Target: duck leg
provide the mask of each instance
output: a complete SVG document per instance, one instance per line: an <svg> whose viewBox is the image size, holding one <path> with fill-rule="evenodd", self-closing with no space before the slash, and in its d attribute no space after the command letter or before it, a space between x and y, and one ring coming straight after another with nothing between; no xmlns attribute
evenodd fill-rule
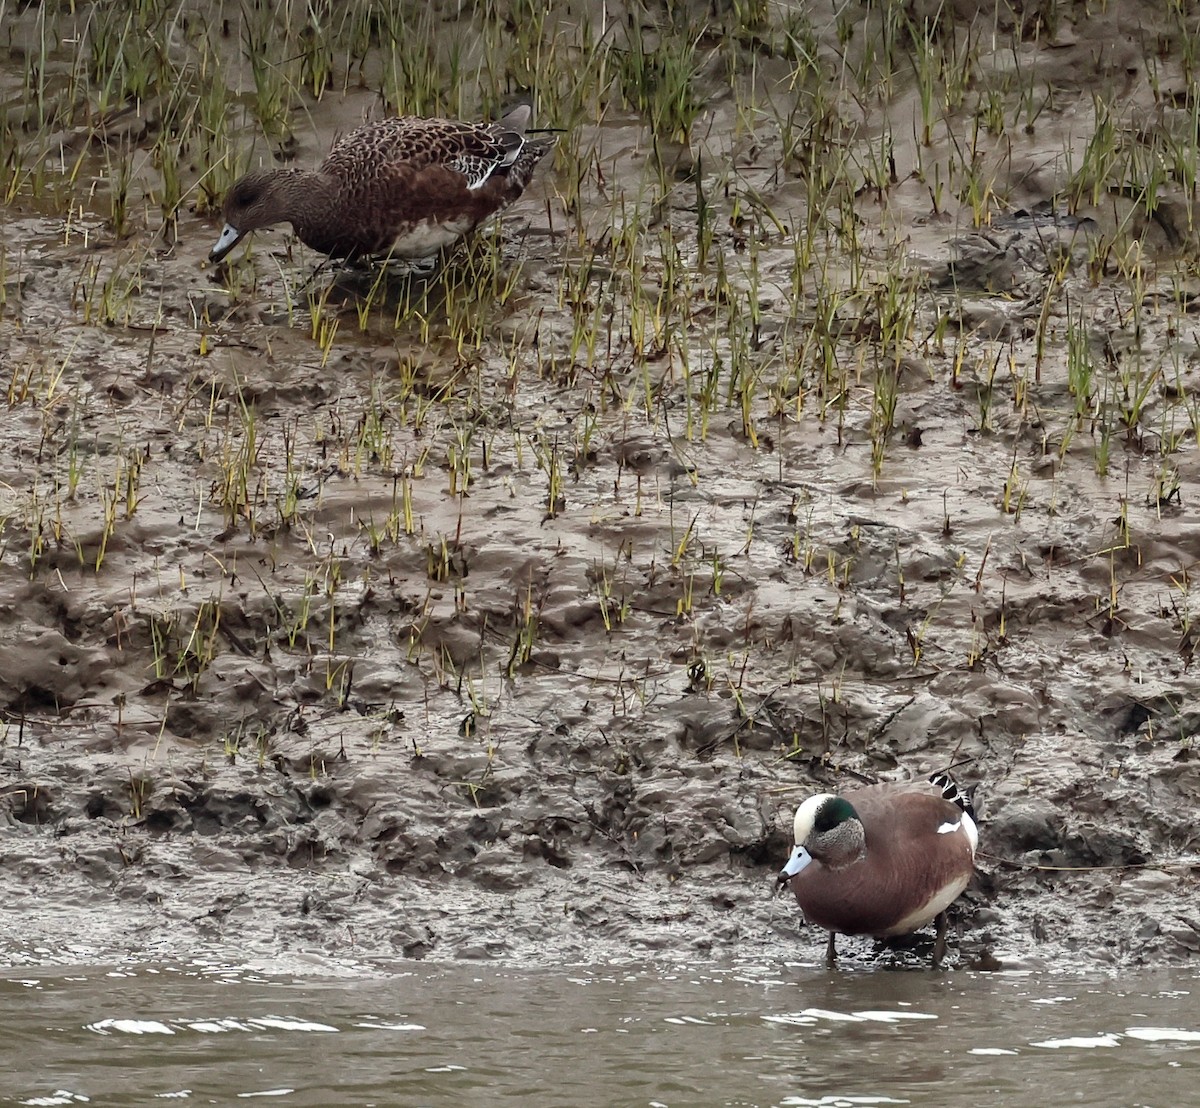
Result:
<svg viewBox="0 0 1200 1108"><path fill-rule="evenodd" d="M946 944L947 917L945 911L938 913L935 919L936 932L932 965L934 969L939 969L945 954Z"/></svg>
<svg viewBox="0 0 1200 1108"><path fill-rule="evenodd" d="M828 968L834 968L836 964L836 952L835 943L836 933L830 930L827 944L826 955L826 960Z"/></svg>

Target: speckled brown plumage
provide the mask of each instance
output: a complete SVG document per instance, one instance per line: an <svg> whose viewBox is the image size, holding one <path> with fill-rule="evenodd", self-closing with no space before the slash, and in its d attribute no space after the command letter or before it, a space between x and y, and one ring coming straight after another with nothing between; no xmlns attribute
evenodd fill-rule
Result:
<svg viewBox="0 0 1200 1108"><path fill-rule="evenodd" d="M444 119L397 117L366 124L339 140L316 170L268 170L248 174L232 186L224 201L225 229L209 257L220 262L249 231L289 221L301 241L313 249L339 259L383 254L406 258L429 257L520 197L537 164L553 146L553 140L527 140L524 134L531 112L524 104L493 124L476 124Z"/></svg>

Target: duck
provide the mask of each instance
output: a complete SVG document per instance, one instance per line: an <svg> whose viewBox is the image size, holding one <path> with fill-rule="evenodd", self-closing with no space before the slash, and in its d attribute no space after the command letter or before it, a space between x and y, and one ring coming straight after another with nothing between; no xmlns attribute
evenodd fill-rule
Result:
<svg viewBox="0 0 1200 1108"><path fill-rule="evenodd" d="M538 163L554 145L554 138L531 140L525 134L533 111L524 102L494 123L475 123L413 116L391 117L367 123L341 137L316 169L285 168L254 171L234 182L223 201L224 226L209 258L219 264L250 232L289 221L301 243L331 258L352 260L379 255L412 260L428 259L516 200L523 193Z"/></svg>
<svg viewBox="0 0 1200 1108"><path fill-rule="evenodd" d="M849 790L843 794L819 793L804 800L796 810L793 823L794 850L777 878L780 886L789 886L807 920L828 931L827 961L832 967L836 958L836 934L863 935L884 938L911 933L937 921L933 966L939 966L945 954L946 909L964 892L974 872L978 832L972 800L973 789L964 792L948 774L937 773L927 780L873 784Z"/></svg>

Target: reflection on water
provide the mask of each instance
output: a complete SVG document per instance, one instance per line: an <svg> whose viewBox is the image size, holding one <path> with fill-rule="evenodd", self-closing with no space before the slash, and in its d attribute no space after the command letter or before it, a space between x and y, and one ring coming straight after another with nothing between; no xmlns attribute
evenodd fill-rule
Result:
<svg viewBox="0 0 1200 1108"><path fill-rule="evenodd" d="M0 1103L28 1105L142 1105L176 1101L220 1105L264 1098L284 1106L401 1105L505 1102L524 1105L959 1105L968 1103L1170 1105L1194 1102L1194 1072L1200 1060L1200 1016L1194 971L1080 979L1030 973L859 972L801 966L698 968L686 973L637 967L520 971L493 967L407 965L393 971L349 965L310 964L237 969L199 962L188 966L6 970L0 978Z"/></svg>

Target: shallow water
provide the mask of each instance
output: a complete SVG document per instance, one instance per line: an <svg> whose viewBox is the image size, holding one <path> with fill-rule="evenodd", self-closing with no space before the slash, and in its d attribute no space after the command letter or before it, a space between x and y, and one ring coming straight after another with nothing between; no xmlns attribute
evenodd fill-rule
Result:
<svg viewBox="0 0 1200 1108"><path fill-rule="evenodd" d="M644 967L520 970L483 966L409 964L393 971L323 964L233 968L199 962L190 965L9 969L0 980L0 1103L32 1105L143 1105L171 1099L221 1105L259 1097L284 1105L391 1105L460 1103L674 1105L1078 1104L1175 1105L1192 1101L1200 1051L1199 974L1180 971L1107 978L1008 972L997 974L863 971L806 966L698 968L681 974Z"/></svg>

